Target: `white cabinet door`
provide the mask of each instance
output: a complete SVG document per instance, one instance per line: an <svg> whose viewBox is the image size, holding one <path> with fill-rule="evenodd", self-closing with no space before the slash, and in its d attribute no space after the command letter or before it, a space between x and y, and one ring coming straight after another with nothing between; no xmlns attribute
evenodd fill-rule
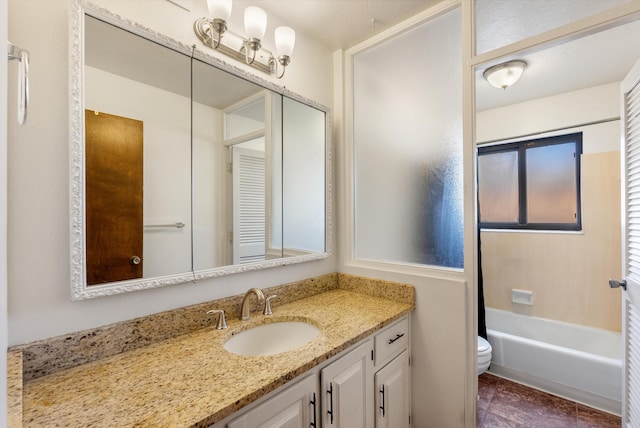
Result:
<svg viewBox="0 0 640 428"><path fill-rule="evenodd" d="M317 396L317 375L310 375L255 408L248 411L228 424L227 428L300 428L319 427L317 420L318 405Z"/></svg>
<svg viewBox="0 0 640 428"><path fill-rule="evenodd" d="M360 346L326 367L321 372L322 410L322 428L370 428L373 424L373 398L371 393L373 389L373 368L372 355L373 347L372 340L368 340Z"/></svg>
<svg viewBox="0 0 640 428"><path fill-rule="evenodd" d="M376 404L376 428L393 428L410 427L409 383L409 366L408 351L405 351L376 373L375 378Z"/></svg>

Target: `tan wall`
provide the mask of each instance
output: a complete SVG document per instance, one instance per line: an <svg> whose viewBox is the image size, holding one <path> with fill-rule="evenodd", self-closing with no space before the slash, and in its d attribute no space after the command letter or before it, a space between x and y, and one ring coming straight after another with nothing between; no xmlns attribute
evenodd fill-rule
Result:
<svg viewBox="0 0 640 428"><path fill-rule="evenodd" d="M489 307L568 322L619 331L621 327L621 298L619 290L610 290L607 284L609 278L619 278L621 269L620 184L620 152L583 153L582 160L582 197L583 233L483 232L481 236L485 303ZM511 303L511 288L530 290L534 294L534 302L532 306Z"/></svg>

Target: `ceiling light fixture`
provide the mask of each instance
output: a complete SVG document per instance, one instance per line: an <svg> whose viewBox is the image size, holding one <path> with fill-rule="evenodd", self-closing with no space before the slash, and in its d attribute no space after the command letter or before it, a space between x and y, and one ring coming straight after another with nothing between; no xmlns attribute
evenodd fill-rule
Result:
<svg viewBox="0 0 640 428"><path fill-rule="evenodd" d="M483 77L493 86L504 90L511 86L518 81L527 66L526 62L522 60L514 60L492 66L486 69L483 73Z"/></svg>
<svg viewBox="0 0 640 428"><path fill-rule="evenodd" d="M262 41L267 27L267 16L263 9L253 6L247 7L244 12L245 37L240 36L228 30L227 24L232 8L232 0L207 0L210 18L201 18L195 21L194 30L198 38L207 46L245 63L268 74L275 74L277 78L282 78L291 59L291 55L295 44L295 31L289 27L276 27L275 32L275 43L278 56L276 58L273 53L262 47ZM233 46L232 40L225 44L224 34L227 34L227 39L235 39L240 41L239 49Z"/></svg>

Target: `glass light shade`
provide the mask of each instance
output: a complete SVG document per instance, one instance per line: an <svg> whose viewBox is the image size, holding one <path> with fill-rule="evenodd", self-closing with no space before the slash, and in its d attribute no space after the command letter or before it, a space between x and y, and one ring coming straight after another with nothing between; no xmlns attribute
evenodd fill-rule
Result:
<svg viewBox="0 0 640 428"><path fill-rule="evenodd" d="M295 32L292 28L284 26L280 26L275 29L275 40L276 50L279 56L291 56L295 43Z"/></svg>
<svg viewBox="0 0 640 428"><path fill-rule="evenodd" d="M231 14L232 6L232 0L207 0L207 4L210 16L213 19L221 19L227 22Z"/></svg>
<svg viewBox="0 0 640 428"><path fill-rule="evenodd" d="M257 39L261 40L265 34L267 22L267 16L265 11L255 6L250 6L245 9L244 15L245 31L245 36L249 39Z"/></svg>
<svg viewBox="0 0 640 428"><path fill-rule="evenodd" d="M485 70L483 74L484 78L493 86L497 88L505 89L517 82L523 73L527 65L526 61L515 60L493 66Z"/></svg>

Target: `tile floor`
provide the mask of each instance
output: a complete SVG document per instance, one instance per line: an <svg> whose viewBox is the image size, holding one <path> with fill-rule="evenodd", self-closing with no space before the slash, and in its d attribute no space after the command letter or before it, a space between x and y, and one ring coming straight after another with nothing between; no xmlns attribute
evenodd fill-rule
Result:
<svg viewBox="0 0 640 428"><path fill-rule="evenodd" d="M562 398L515 383L488 373L483 373L478 380L479 400L478 405L477 428L563 428L567 427L580 428L606 428L621 427L621 419L617 417Z"/></svg>

